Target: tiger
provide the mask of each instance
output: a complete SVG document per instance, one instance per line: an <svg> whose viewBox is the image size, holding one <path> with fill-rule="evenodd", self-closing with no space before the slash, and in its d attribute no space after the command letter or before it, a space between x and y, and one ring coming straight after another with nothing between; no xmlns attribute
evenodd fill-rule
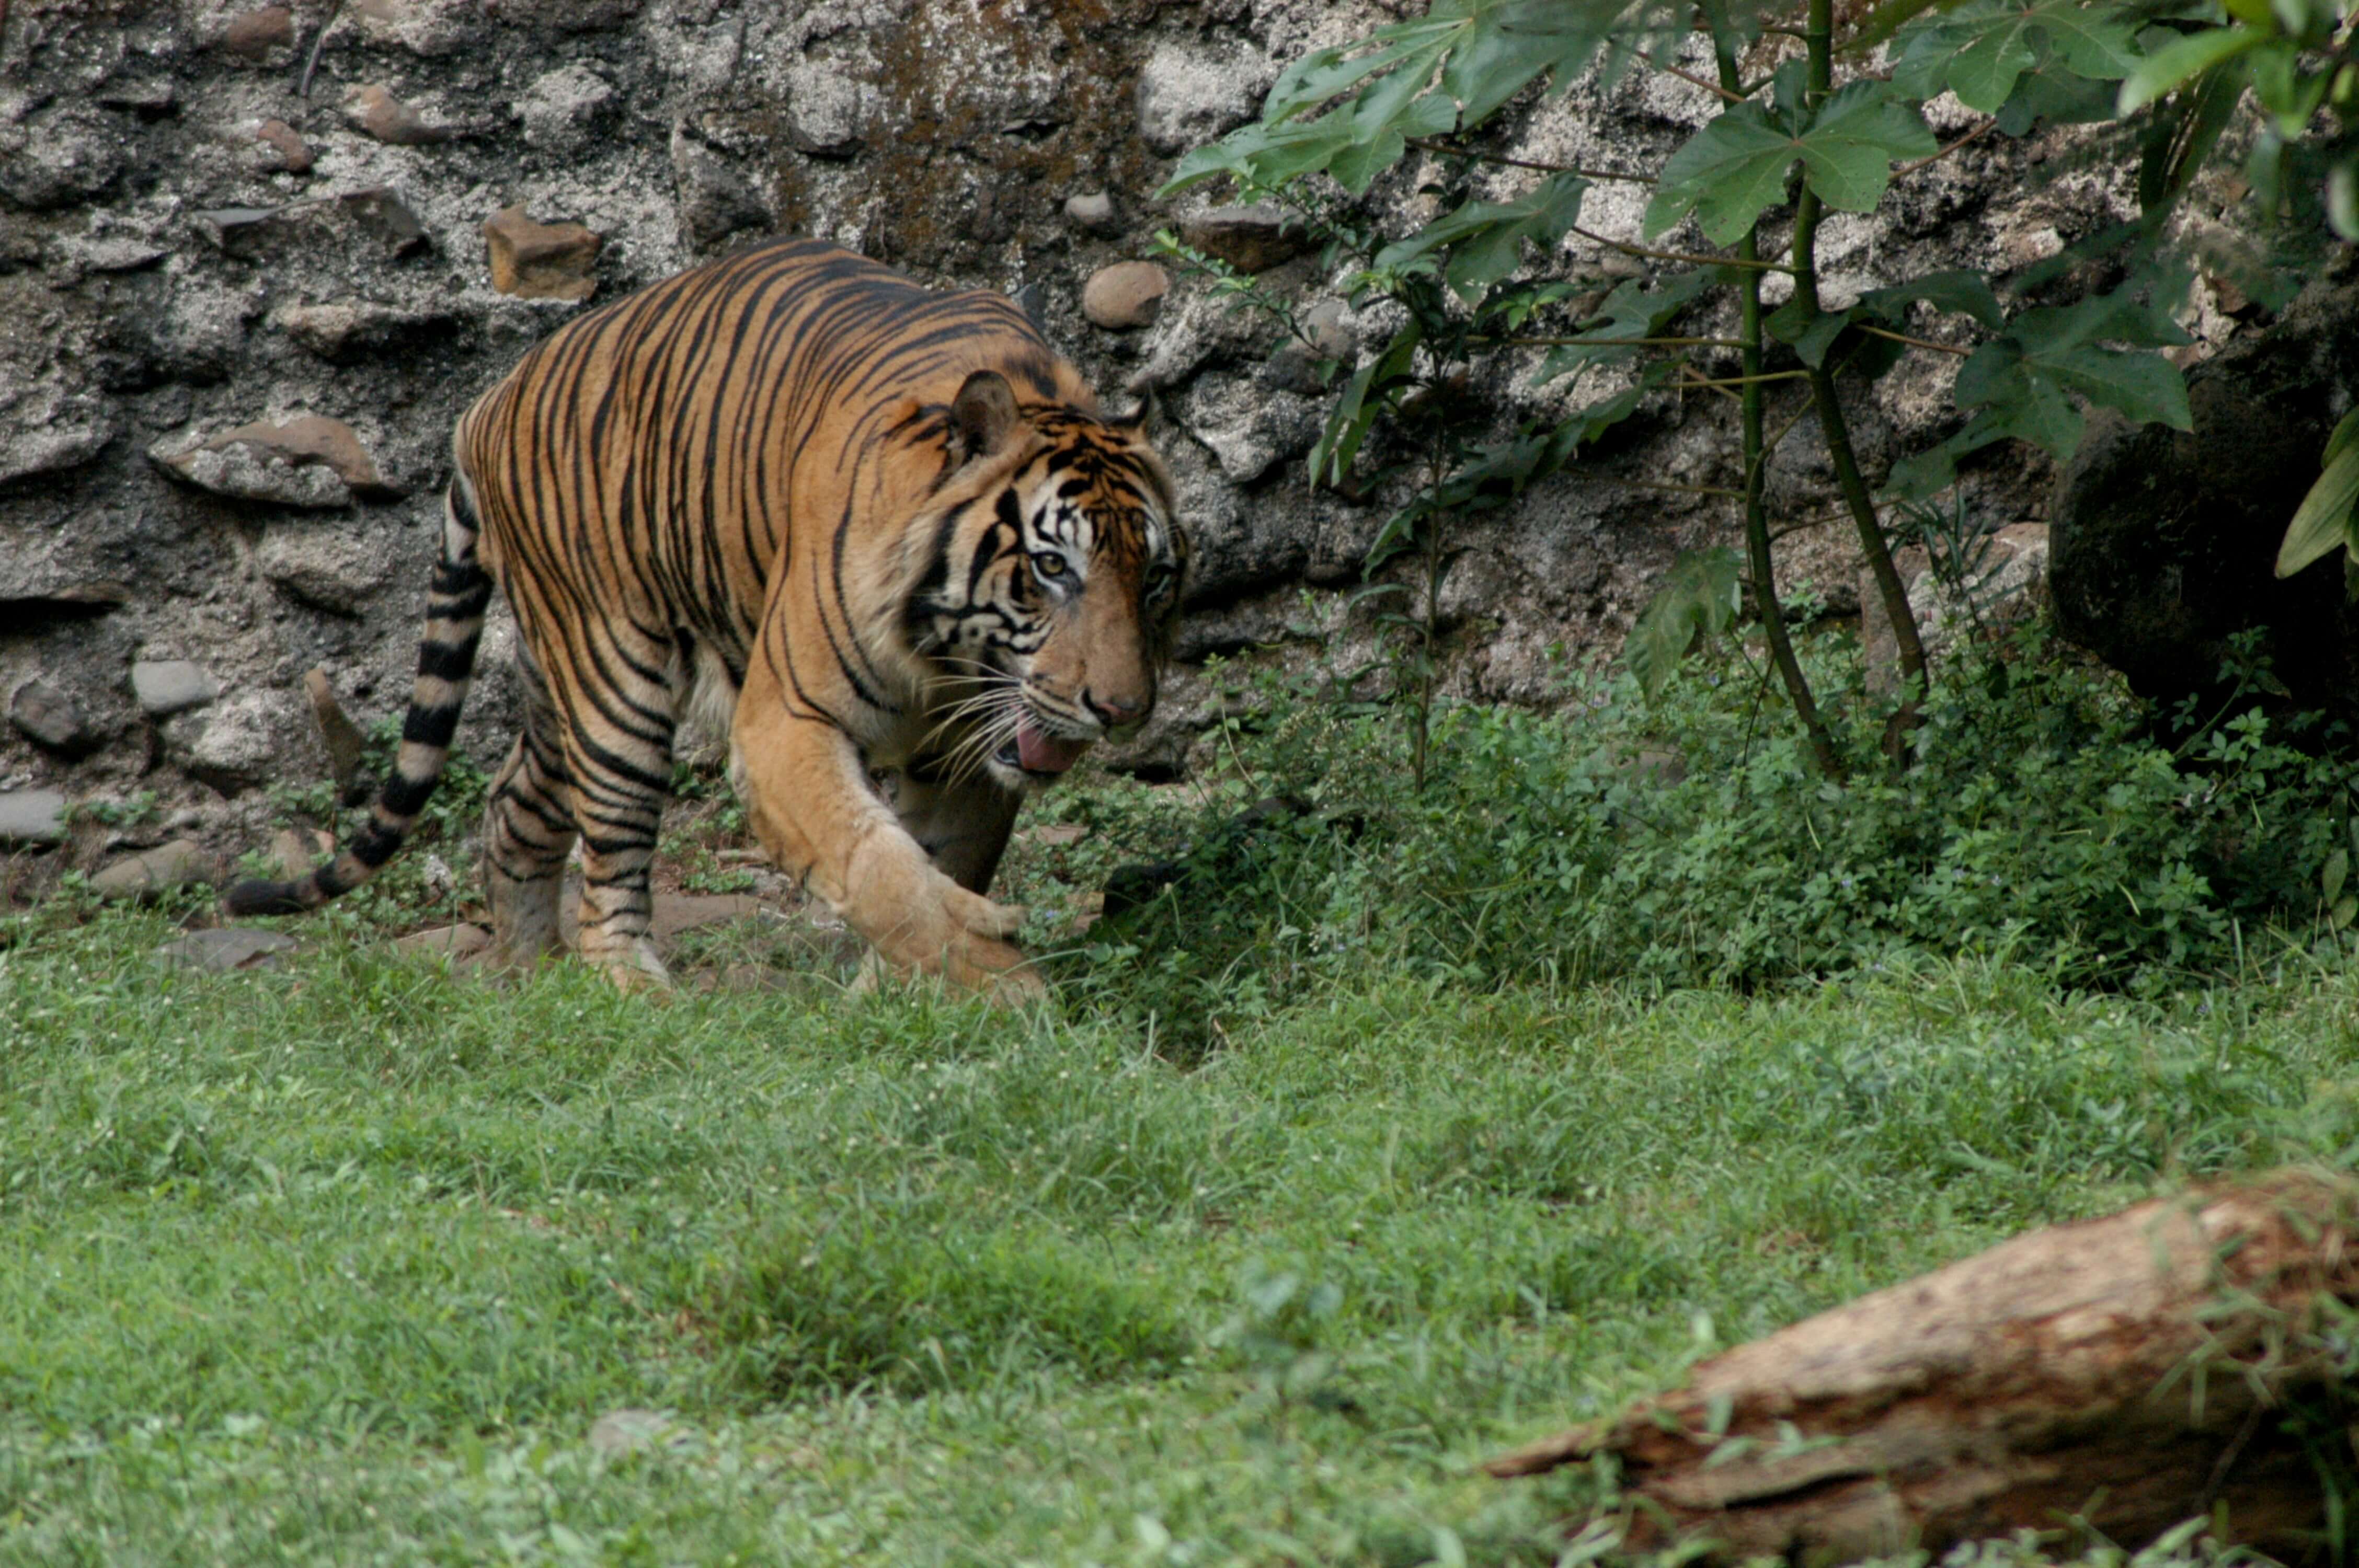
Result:
<svg viewBox="0 0 2359 1568"><path fill-rule="evenodd" d="M692 715L726 726L729 778L767 858L865 939L885 967L1012 1002L1040 995L1045 982L1013 940L1024 913L988 895L1024 797L1069 772L1096 741L1131 733L1149 717L1173 643L1190 551L1171 474L1148 438L1154 399L1113 417L1014 301L990 291L931 291L889 267L824 243L788 238L695 267L573 319L536 346L458 419L426 620L397 753L361 831L305 879L240 882L225 897L236 915L309 911L368 881L397 850L430 798L452 745L495 588L513 611L525 719L486 795L480 855L495 957L526 965L560 948L559 895L569 855L581 847L579 955L627 989L669 980L650 939L652 866L680 726Z"/></svg>

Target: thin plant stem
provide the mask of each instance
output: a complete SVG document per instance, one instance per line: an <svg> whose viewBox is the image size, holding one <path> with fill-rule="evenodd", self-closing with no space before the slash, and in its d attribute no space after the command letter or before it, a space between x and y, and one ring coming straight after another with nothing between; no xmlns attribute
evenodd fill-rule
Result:
<svg viewBox="0 0 2359 1568"><path fill-rule="evenodd" d="M1841 760L1792 644L1776 589L1765 495L1767 448L1764 441L1763 316L1759 271L1747 268L1738 281L1742 377L1741 416L1744 485L1741 495L1750 580L1756 610L1773 664L1806 735L1814 763L1822 776L1840 782L1844 775ZM1725 83L1738 81L1735 40L1718 5L1710 5L1704 12L1712 27L1719 73ZM1757 261L1758 225L1749 226L1740 243L1740 257Z"/></svg>
<svg viewBox="0 0 2359 1568"><path fill-rule="evenodd" d="M1933 153L1895 168L1892 178L1897 181L1935 164L1978 139L1997 126L1997 118L1994 116Z"/></svg>
<svg viewBox="0 0 2359 1568"><path fill-rule="evenodd" d="M1783 265L1742 257L1718 256L1658 250L1610 238L1576 224L1571 226L1571 232L1595 243L1635 257L1679 262L1702 266L1718 266L1771 272L1789 272L1794 269Z"/></svg>
<svg viewBox="0 0 2359 1568"><path fill-rule="evenodd" d="M1916 337L1864 323L1853 323L1858 330L1869 335L1882 338L1908 346L1961 357L1971 356L1975 351L1973 347L1951 344Z"/></svg>
<svg viewBox="0 0 2359 1568"><path fill-rule="evenodd" d="M1870 492L1857 463L1837 394L1832 367L1823 362L1806 372L1829 457L1897 646L1903 686L1901 699L1886 729L1885 751L1896 768L1905 762L1907 734L1917 725L1927 680L1925 654L1905 585L1901 582ZM1796 205L1792 240L1796 295L1813 317L1821 310L1814 244L1823 203L1807 183ZM1832 0L1808 0L1805 106L1814 114L1832 93Z"/></svg>
<svg viewBox="0 0 2359 1568"><path fill-rule="evenodd" d="M1440 156L1459 157L1497 166L1550 173L1573 173L1588 178L1648 184L1657 183L1654 176L1595 168L1583 166L1520 159L1505 156L1451 146L1433 138L1408 136L1403 138L1406 146Z"/></svg>

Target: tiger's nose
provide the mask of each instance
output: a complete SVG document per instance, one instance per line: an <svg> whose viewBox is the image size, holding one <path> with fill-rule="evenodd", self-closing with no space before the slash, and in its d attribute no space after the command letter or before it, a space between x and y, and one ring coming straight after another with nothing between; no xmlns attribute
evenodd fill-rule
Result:
<svg viewBox="0 0 2359 1568"><path fill-rule="evenodd" d="M1147 703L1143 700L1102 696L1086 689L1082 695L1082 701L1087 709L1109 730L1136 721L1147 712Z"/></svg>

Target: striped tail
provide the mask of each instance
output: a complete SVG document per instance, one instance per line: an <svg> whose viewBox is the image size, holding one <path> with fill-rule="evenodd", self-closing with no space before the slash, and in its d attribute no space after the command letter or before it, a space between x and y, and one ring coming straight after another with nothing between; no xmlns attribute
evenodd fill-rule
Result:
<svg viewBox="0 0 2359 1568"><path fill-rule="evenodd" d="M310 911L368 881L400 848L437 785L458 727L494 583L477 557L478 518L463 475L455 475L448 490L442 554L435 568L415 683L395 764L362 832L347 848L308 877L288 881L249 880L231 886L223 899L232 915L290 914Z"/></svg>

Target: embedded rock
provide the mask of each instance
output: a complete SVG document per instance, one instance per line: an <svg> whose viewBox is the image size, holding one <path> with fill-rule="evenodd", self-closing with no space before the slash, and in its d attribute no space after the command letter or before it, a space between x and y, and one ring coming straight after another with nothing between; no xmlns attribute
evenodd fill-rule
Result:
<svg viewBox="0 0 2359 1568"><path fill-rule="evenodd" d="M1129 261L1103 268L1090 277L1082 292L1082 311L1094 325L1112 330L1129 330L1151 325L1159 315L1171 280L1161 266L1145 261Z"/></svg>
<svg viewBox="0 0 2359 1568"><path fill-rule="evenodd" d="M279 968L284 955L298 947L295 938L277 932L250 928L228 927L197 931L157 948L156 957L167 967L222 973Z"/></svg>
<svg viewBox="0 0 2359 1568"><path fill-rule="evenodd" d="M119 858L92 876L90 886L103 898L147 902L174 887L216 881L220 869L199 842L184 838Z"/></svg>
<svg viewBox="0 0 2359 1568"><path fill-rule="evenodd" d="M1106 237L1120 232L1121 224L1110 196L1102 191L1076 194L1068 198L1062 209L1068 220L1089 232Z"/></svg>
<svg viewBox="0 0 2359 1568"><path fill-rule="evenodd" d="M245 690L234 693L208 709L201 717L178 720L173 727L174 750L180 765L192 776L227 796L287 775L290 761L307 754L294 745L297 732L288 695L271 691Z"/></svg>
<svg viewBox="0 0 2359 1568"><path fill-rule="evenodd" d="M46 789L0 790L0 846L45 846L62 842L68 835L65 815L68 802L60 792Z"/></svg>
<svg viewBox="0 0 2359 1568"><path fill-rule="evenodd" d="M300 602L339 615L358 616L367 602L392 579L393 569L384 532L352 523L273 523L265 528L255 559L264 577Z"/></svg>
<svg viewBox="0 0 2359 1568"><path fill-rule="evenodd" d="M329 758L329 776L342 797L350 797L358 784L365 749L365 738L346 714L336 697L332 679L323 668L313 666L304 676L305 692L314 721Z"/></svg>
<svg viewBox="0 0 2359 1568"><path fill-rule="evenodd" d="M481 226L487 244L492 285L498 292L527 298L587 299L596 287L594 267L603 239L580 223L538 224L527 218L522 206L505 208Z"/></svg>
<svg viewBox="0 0 2359 1568"><path fill-rule="evenodd" d="M770 225L769 209L741 173L717 150L700 140L683 125L674 127L669 139L669 154L676 184L676 223L683 242L693 252L707 252L733 234Z"/></svg>
<svg viewBox="0 0 2359 1568"><path fill-rule="evenodd" d="M1158 46L1146 61L1137 78L1137 120L1141 137L1155 153L1171 157L1213 138L1254 117L1262 92L1276 74L1266 58L1244 48L1223 49L1177 41Z"/></svg>
<svg viewBox="0 0 2359 1568"><path fill-rule="evenodd" d="M389 350L448 332L456 325L449 314L436 310L407 309L369 300L342 300L316 305L288 305L273 313L270 321L307 351L333 364L353 364Z"/></svg>
<svg viewBox="0 0 2359 1568"><path fill-rule="evenodd" d="M357 498L375 500L396 499L400 492L384 481L374 460L348 425L320 416L303 416L280 423L256 422L238 427L176 453L161 442L149 455L170 476L206 491L237 499L310 508L343 507Z"/></svg>
<svg viewBox="0 0 2359 1568"><path fill-rule="evenodd" d="M134 691L141 709L151 718L164 718L212 702L221 694L221 685L207 670L193 662L183 660L144 660L134 663L131 672Z"/></svg>
<svg viewBox="0 0 2359 1568"><path fill-rule="evenodd" d="M101 111L77 104L38 114L22 125L0 124L0 192L26 209L50 210L84 202L111 189L129 167L128 122Z"/></svg>
<svg viewBox="0 0 2359 1568"><path fill-rule="evenodd" d="M232 16L221 37L221 47L230 54L249 61L263 62L278 50L291 49L295 40L292 11L287 5L267 5Z"/></svg>
<svg viewBox="0 0 2359 1568"><path fill-rule="evenodd" d="M451 140L458 134L452 127L429 124L414 108L392 95L384 85L372 83L353 88L346 95L342 110L348 124L382 143L408 146L429 146Z"/></svg>
<svg viewBox="0 0 2359 1568"><path fill-rule="evenodd" d="M1310 232L1293 217L1273 203L1215 207L1183 220L1180 226L1180 238L1187 245L1225 261L1245 273L1262 273L1312 248Z"/></svg>
<svg viewBox="0 0 2359 1568"><path fill-rule="evenodd" d="M105 735L86 719L68 694L46 680L36 677L18 687L11 698L9 719L16 729L42 748L68 760L77 760L100 747Z"/></svg>
<svg viewBox="0 0 2359 1568"><path fill-rule="evenodd" d="M603 79L582 65L575 64L545 73L534 81L514 107L525 145L555 154L577 151L590 142L602 123L609 118L617 96L613 87Z"/></svg>
<svg viewBox="0 0 2359 1568"><path fill-rule="evenodd" d="M398 193L386 187L372 187L346 193L338 199L338 209L353 228L376 242L390 256L408 257L430 248L430 240L420 219Z"/></svg>
<svg viewBox="0 0 2359 1568"><path fill-rule="evenodd" d="M283 120L269 118L262 121L255 128L255 138L262 149L260 159L265 167L299 175L308 172L315 163L315 155L296 131Z"/></svg>
<svg viewBox="0 0 2359 1568"><path fill-rule="evenodd" d="M797 67L787 75L787 129L789 144L807 155L830 158L848 158L859 150L868 107L867 95L841 71L821 65Z"/></svg>

